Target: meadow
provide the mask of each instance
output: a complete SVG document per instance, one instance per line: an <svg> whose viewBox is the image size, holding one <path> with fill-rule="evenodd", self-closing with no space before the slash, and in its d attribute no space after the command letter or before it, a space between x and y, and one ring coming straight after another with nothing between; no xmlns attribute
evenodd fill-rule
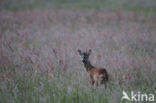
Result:
<svg viewBox="0 0 156 103"><path fill-rule="evenodd" d="M13 0L12 2L9 0L3 0L0 4L0 103L133 103L125 100L121 101L123 89L129 94L132 90L136 92L147 93L147 94L151 93L156 95L156 11L156 4L154 0L141 0L141 3L136 1L130 4L128 0L120 0L120 2L116 2L115 0L98 0L98 2L92 0L88 3L89 0L63 0L51 0L40 1L36 0ZM84 51L92 49L92 54L90 57L90 61L94 66L106 68L109 75L109 83L106 89L102 86L97 87L93 89L89 82L86 71L77 51L78 49L82 49Z"/></svg>

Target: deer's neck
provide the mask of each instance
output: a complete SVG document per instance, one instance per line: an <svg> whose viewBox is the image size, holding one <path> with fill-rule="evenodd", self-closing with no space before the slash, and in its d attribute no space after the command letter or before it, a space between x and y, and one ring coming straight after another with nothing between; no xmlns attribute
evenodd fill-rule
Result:
<svg viewBox="0 0 156 103"><path fill-rule="evenodd" d="M86 69L88 71L93 68L92 63L91 65L90 61L86 62L84 62L84 66Z"/></svg>

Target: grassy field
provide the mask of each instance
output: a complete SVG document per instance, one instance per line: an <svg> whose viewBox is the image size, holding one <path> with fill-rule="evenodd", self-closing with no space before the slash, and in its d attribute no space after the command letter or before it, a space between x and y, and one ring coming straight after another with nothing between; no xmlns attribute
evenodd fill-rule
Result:
<svg viewBox="0 0 156 103"><path fill-rule="evenodd" d="M129 0L120 0L118 3L117 0L97 0L97 3L93 0L47 0L43 1L33 0L3 0L0 4L0 103L132 103L125 100L121 102L122 92L124 90L129 94L132 90L136 92L139 91L142 93L151 93L156 95L156 16L155 12L156 2L153 0L148 1L144 0L130 2ZM84 50L92 49L92 54L90 60L93 65L106 68L109 74L110 78L108 86L106 89L100 86L93 89L90 84L87 75L77 51L78 48Z"/></svg>
<svg viewBox="0 0 156 103"><path fill-rule="evenodd" d="M117 9L127 10L144 11L144 12L155 11L156 9L156 1L154 0L120 0L1 0L0 5L0 10L24 10L41 9L74 9L87 10L91 9L98 10L109 10L113 11Z"/></svg>

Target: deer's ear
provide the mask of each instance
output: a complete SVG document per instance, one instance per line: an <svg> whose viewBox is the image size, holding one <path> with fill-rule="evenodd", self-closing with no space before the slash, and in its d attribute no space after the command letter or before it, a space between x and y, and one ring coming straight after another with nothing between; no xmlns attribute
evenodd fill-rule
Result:
<svg viewBox="0 0 156 103"><path fill-rule="evenodd" d="M89 48L88 54L90 55L92 52L91 48L90 50Z"/></svg>
<svg viewBox="0 0 156 103"><path fill-rule="evenodd" d="M79 56L80 55L82 55L82 53L80 49L78 49Z"/></svg>

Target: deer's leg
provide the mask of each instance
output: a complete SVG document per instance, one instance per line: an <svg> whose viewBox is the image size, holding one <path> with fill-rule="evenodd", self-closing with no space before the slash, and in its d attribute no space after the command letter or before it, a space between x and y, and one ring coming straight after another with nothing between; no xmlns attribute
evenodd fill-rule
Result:
<svg viewBox="0 0 156 103"><path fill-rule="evenodd" d="M95 83L96 88L97 86L98 88L99 83L97 80Z"/></svg>
<svg viewBox="0 0 156 103"><path fill-rule="evenodd" d="M91 80L91 83L94 87L95 81L94 80Z"/></svg>
<svg viewBox="0 0 156 103"><path fill-rule="evenodd" d="M105 90L107 87L107 83L104 83Z"/></svg>
<svg viewBox="0 0 156 103"><path fill-rule="evenodd" d="M92 85L93 87L95 83L95 82L92 76L90 76L90 82Z"/></svg>
<svg viewBox="0 0 156 103"><path fill-rule="evenodd" d="M106 90L108 83L108 77L107 76L103 76L101 82L102 85L103 83Z"/></svg>

